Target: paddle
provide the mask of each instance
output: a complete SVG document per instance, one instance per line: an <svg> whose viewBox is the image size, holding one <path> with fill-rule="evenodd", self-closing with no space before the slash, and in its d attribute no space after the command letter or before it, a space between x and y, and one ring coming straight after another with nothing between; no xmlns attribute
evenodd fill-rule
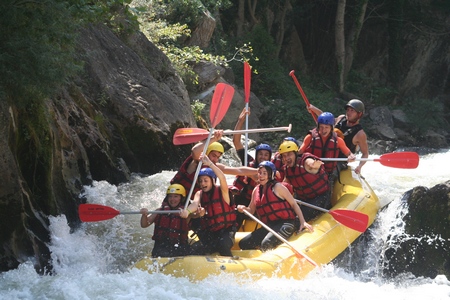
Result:
<svg viewBox="0 0 450 300"><path fill-rule="evenodd" d="M250 89L251 81L251 68L248 62L244 62L244 85L245 103L245 108L248 113L249 108ZM245 141L244 146L245 144L244 150L245 148L244 157L244 166L247 166L248 162L247 154L248 150L248 134L246 131L245 136ZM248 130L248 114L246 116L245 129Z"/></svg>
<svg viewBox="0 0 450 300"><path fill-rule="evenodd" d="M175 131L173 138L173 145L181 145L193 143L206 139L209 135L209 131L199 128L180 128ZM267 132L282 131L286 130L286 131L290 132L292 128L291 124L287 127L260 128L255 129L241 130L224 130L223 133L225 135L229 135L247 133Z"/></svg>
<svg viewBox="0 0 450 300"><path fill-rule="evenodd" d="M270 232L275 236L281 241L290 247L296 255L296 256L300 258L304 258L309 262L315 266L316 266L317 268L318 264L306 255L297 250L292 244L272 229L253 215L251 213L244 209L243 212L248 216L258 223L263 227Z"/></svg>
<svg viewBox="0 0 450 300"><path fill-rule="evenodd" d="M356 211L340 209L330 210L325 209L300 200L296 200L299 204L331 214L335 220L344 225L350 228L360 232L364 232L367 228L369 219L368 215Z"/></svg>
<svg viewBox="0 0 450 300"><path fill-rule="evenodd" d="M289 74L293 79L304 101L307 107L311 106L310 105L310 103L305 94L301 86L294 73L294 70L291 70ZM317 116L312 112L310 112L312 116L315 121L316 123L317 121Z"/></svg>
<svg viewBox="0 0 450 300"><path fill-rule="evenodd" d="M231 86L224 83L220 83L216 85L216 87L212 99L210 111L210 120L211 126L210 131L204 146L203 153L205 154L210 142L214 129L221 121L225 115L231 103L234 93L234 88ZM185 210L188 206L195 186L202 164L201 159L198 164L190 190L186 199Z"/></svg>
<svg viewBox="0 0 450 300"><path fill-rule="evenodd" d="M111 207L106 206L97 204L80 204L78 211L81 222L94 222L106 220L111 219L120 214L141 214L139 211L121 212ZM158 210L156 211L150 211L147 213L156 214L161 214L180 213L180 210Z"/></svg>
<svg viewBox="0 0 450 300"><path fill-rule="evenodd" d="M394 152L392 153L387 153L382 155L378 158L356 158L355 161L373 161L380 162L382 165L395 168L413 169L418 167L419 161L419 155L415 152ZM347 158L319 158L323 161L347 161Z"/></svg>

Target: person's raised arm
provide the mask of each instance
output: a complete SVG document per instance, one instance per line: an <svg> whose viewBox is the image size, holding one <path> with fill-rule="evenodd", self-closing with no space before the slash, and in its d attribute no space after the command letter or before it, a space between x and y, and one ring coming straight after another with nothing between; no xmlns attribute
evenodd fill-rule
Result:
<svg viewBox="0 0 450 300"><path fill-rule="evenodd" d="M228 185L225 175L217 165L211 162L211 161L207 155L203 155L201 156L202 160L202 163L212 169L218 178L220 183L220 188L222 193L222 197L225 202L229 205L230 205L230 201Z"/></svg>
<svg viewBox="0 0 450 300"><path fill-rule="evenodd" d="M191 152L193 159L198 162L200 160L200 156L203 151L205 146L206 140L204 140L197 143L197 144L192 147ZM210 140L210 144L214 142L217 142L222 138L223 132L222 130L216 130Z"/></svg>
<svg viewBox="0 0 450 300"><path fill-rule="evenodd" d="M250 115L250 107L247 112L245 106L238 118L238 120L235 126L234 130L241 130L243 125L246 118L246 115ZM242 149L244 148L241 141L241 134L233 134L233 143L236 150Z"/></svg>
<svg viewBox="0 0 450 300"><path fill-rule="evenodd" d="M312 112L316 115L318 116L322 114L323 112L322 110L318 108L311 104L310 105L306 107L308 111L309 112L311 113Z"/></svg>
<svg viewBox="0 0 450 300"><path fill-rule="evenodd" d="M307 134L304 139L303 142L298 151L299 154L301 154L305 153L305 151L310 144L311 144L312 136L311 134Z"/></svg>

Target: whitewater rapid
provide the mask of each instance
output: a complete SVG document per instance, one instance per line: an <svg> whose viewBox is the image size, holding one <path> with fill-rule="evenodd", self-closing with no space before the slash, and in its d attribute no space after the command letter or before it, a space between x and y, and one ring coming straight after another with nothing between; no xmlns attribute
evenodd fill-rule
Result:
<svg viewBox="0 0 450 300"><path fill-rule="evenodd" d="M184 278L176 278L160 274L150 274L129 267L135 262L151 251L153 226L142 230L139 225L140 215L120 215L110 220L83 224L78 230L71 232L64 215L51 218L51 249L55 275L40 276L35 271L31 260L22 264L16 269L0 274L0 299L178 299L325 299L411 299L450 299L450 281L443 274L431 279L406 274L394 279L383 278L378 265L388 235L400 233L404 226L397 216L404 213L405 208L401 200L403 193L416 186L431 187L450 179L450 169L445 167L445 162L450 161L450 150L437 153L421 155L418 169L398 169L386 167L377 162L367 162L363 169L363 175L386 207L382 210L373 226L366 232L369 242L353 248L337 262L326 265L320 270L313 271L306 279L300 281L291 279L269 278L246 282L236 280L230 275L217 276L194 283ZM165 190L175 171L164 171L151 176L134 176L129 183L115 186L103 181L86 188L84 194L88 202L106 205L124 211L136 211L143 207L156 209L165 195ZM363 257L357 255L362 251Z"/></svg>

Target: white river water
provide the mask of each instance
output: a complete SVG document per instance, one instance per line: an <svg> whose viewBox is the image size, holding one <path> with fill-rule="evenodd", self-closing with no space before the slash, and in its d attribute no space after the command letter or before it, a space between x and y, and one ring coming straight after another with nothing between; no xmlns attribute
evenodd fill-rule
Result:
<svg viewBox="0 0 450 300"><path fill-rule="evenodd" d="M129 267L151 250L153 226L142 230L139 225L140 215L120 215L110 220L83 224L79 230L71 233L64 215L51 218L52 241L50 247L56 275L41 276L36 273L31 262L23 263L18 269L0 273L0 299L228 299L347 299L409 299L450 299L450 278L440 275L433 279L417 277L406 274L394 280L381 276L378 261L388 236L403 231L402 223L396 218L406 210L401 203L403 193L418 185L430 187L450 179L450 150L439 153L422 155L418 169L399 169L386 167L377 162L367 162L363 169L363 175L385 205L390 203L379 215L376 222L365 234L369 241L363 245L365 254L358 258L357 249L346 254L337 262L325 266L319 271L312 271L305 280L269 278L248 282L237 281L231 276L216 276L193 284L184 278L176 278L160 274L150 274ZM94 186L86 188L85 195L89 203L96 203L110 206L122 211L137 211L142 207L156 209L164 197L168 182L174 174L172 170L149 176L135 176L131 182L118 186L113 186L106 182L95 182Z"/></svg>

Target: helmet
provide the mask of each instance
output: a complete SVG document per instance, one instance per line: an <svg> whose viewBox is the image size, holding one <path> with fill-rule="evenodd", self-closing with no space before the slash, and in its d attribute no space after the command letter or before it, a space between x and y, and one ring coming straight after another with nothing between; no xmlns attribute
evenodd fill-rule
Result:
<svg viewBox="0 0 450 300"><path fill-rule="evenodd" d="M294 142L298 147L299 145L299 144L298 140L293 137L286 137L282 140L287 141L289 141Z"/></svg>
<svg viewBox="0 0 450 300"><path fill-rule="evenodd" d="M214 142L210 144L207 149L206 154L207 155L212 151L217 151L223 154L225 152L222 144L218 142Z"/></svg>
<svg viewBox="0 0 450 300"><path fill-rule="evenodd" d="M352 99L345 105L345 109L347 109L347 107L351 107L356 111L359 113L364 113L365 109L363 102L357 99Z"/></svg>
<svg viewBox="0 0 450 300"><path fill-rule="evenodd" d="M299 148L298 147L296 143L291 141L285 141L280 145L279 149L279 153L281 154L293 151L297 152Z"/></svg>
<svg viewBox="0 0 450 300"><path fill-rule="evenodd" d="M323 112L323 113L319 115L317 122L318 124L322 124L334 126L335 120L334 116L332 113L328 112Z"/></svg>
<svg viewBox="0 0 450 300"><path fill-rule="evenodd" d="M270 145L266 144L261 144L255 147L255 153L256 155L258 151L263 150L269 151L271 157L272 153L272 147L271 149Z"/></svg>
<svg viewBox="0 0 450 300"><path fill-rule="evenodd" d="M266 169L271 171L271 178L273 179L276 173L276 168L274 164L272 162L268 161L264 161L259 164L258 168L262 167L266 168Z"/></svg>
<svg viewBox="0 0 450 300"><path fill-rule="evenodd" d="M211 177L214 181L216 180L217 176L211 168L203 168L199 171L198 176L198 177L203 176L207 176Z"/></svg>
<svg viewBox="0 0 450 300"><path fill-rule="evenodd" d="M173 184L168 187L166 195L167 194L178 194L182 196L182 197L186 197L186 191L184 187L180 184Z"/></svg>

